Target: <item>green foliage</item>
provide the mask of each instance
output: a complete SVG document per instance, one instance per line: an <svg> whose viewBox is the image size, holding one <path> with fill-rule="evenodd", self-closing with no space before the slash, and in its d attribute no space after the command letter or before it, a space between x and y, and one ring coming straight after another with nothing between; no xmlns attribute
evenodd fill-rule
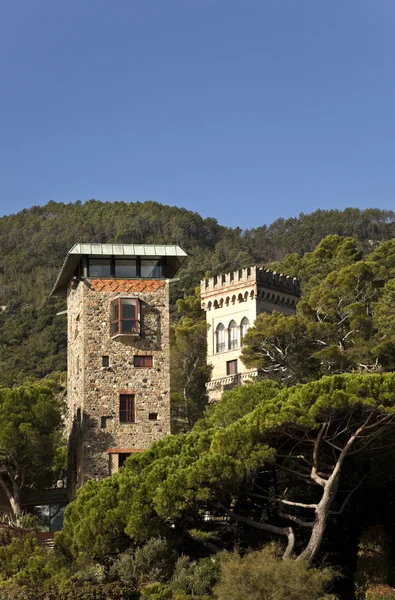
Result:
<svg viewBox="0 0 395 600"><path fill-rule="evenodd" d="M56 538L56 546L61 539L64 550L76 559L81 555L102 561L109 555L117 553L125 533L136 545L160 534L169 538L175 534L186 536L190 530L208 531L226 547L227 539L223 534L224 509L232 502L232 510L248 523L241 526L233 522L233 538L242 542L252 538L244 533L246 527L266 522L277 523L276 503L269 502L274 495L286 493L288 500L318 502L317 488L303 487L300 479L292 475L300 469L300 456L309 463L312 459L313 443L324 423L328 423L328 435L337 435L337 445L343 446L351 434L368 415L379 423L372 445L385 444L387 428L380 429L380 416L395 412L395 374L380 375L346 375L327 377L307 384L285 389L272 383L259 382L238 388L228 394L223 401L224 413L229 404L228 424L221 422L218 413L213 409L211 426L197 424L191 433L168 437L152 445L150 449L128 459L125 468L115 475L101 482L90 482L80 490L77 499L66 510L64 530ZM329 474L333 468L332 447L325 445L320 452L320 469ZM357 485L359 470L353 458L348 469L344 466L347 485ZM354 452L363 451L362 466L369 456L370 449L361 436L352 443ZM252 411L236 420L232 396L242 405L255 406ZM267 533L260 531L257 542L267 539ZM301 470L301 479L306 476L306 471ZM256 405L255 393L261 401ZM300 533L306 544L305 532ZM332 501L336 501L336 490Z"/></svg>
<svg viewBox="0 0 395 600"><path fill-rule="evenodd" d="M165 538L153 538L141 547L134 550L130 549L117 557L112 566L112 577L120 582L128 588L136 591L145 586L154 583L167 581L170 577L175 565L177 559L177 555L169 546Z"/></svg>
<svg viewBox="0 0 395 600"><path fill-rule="evenodd" d="M395 269L395 241L388 241L361 260L354 240L330 236L323 240L313 252L306 254L301 258L292 255L284 260L302 276L302 296L295 316L287 317L279 313L260 315L243 340L242 359L246 366L258 368L265 376L291 385L297 382L305 382L326 375L355 371L369 372L395 369L395 330L390 317L395 294L393 280Z"/></svg>
<svg viewBox="0 0 395 600"><path fill-rule="evenodd" d="M254 410L260 404L267 401L271 401L283 388L280 384L269 380L263 380L253 384L253 390L250 389L250 383L233 388L231 391L224 392L221 399L209 405L205 412L205 418L200 421L195 427L195 431L207 429L213 427L223 428L235 422Z"/></svg>
<svg viewBox="0 0 395 600"><path fill-rule="evenodd" d="M224 555L221 560L221 576L219 582L214 589L215 599L220 600L239 600L243 598L250 600L309 600L335 600L335 596L325 593L334 578L334 571L329 568L324 569L310 568L306 562L302 561L281 560L276 554L276 547L269 546L260 551L249 553L242 557L235 553Z"/></svg>
<svg viewBox="0 0 395 600"><path fill-rule="evenodd" d="M37 206L0 218L0 238L2 242L0 258L0 305L8 308L0 311L0 386L21 385L31 378L40 379L54 371L66 371L66 318L55 314L65 308L64 300L47 299L67 251L78 241L109 243L155 243L179 244L188 252L189 258L180 271L181 283L173 283L171 289L173 302L187 293L191 295L206 271L216 274L256 263L265 264L282 260L286 254L292 253L277 270L306 278L322 277L331 260L335 269L351 264L358 254L357 245L370 252L380 241L392 239L395 235L395 214L391 211L353 209L324 211L320 210L309 215L301 214L298 218L278 219L268 227L263 226L245 231L220 226L214 218L204 219L194 212L153 202L103 202L91 200L83 204L79 202L65 204L52 201L41 207ZM321 251L322 257L316 256L309 267L295 255L309 254L327 235L335 235L335 241L327 242ZM359 243L352 241L336 242L336 236L354 237ZM386 264L390 267L392 262L389 258Z"/></svg>
<svg viewBox="0 0 395 600"><path fill-rule="evenodd" d="M213 587L217 581L219 576L219 562L218 558L204 558L197 561L191 561L187 556L183 556L178 559L172 579L169 586L175 591L182 592L188 597L191 596L194 598L203 596L210 593Z"/></svg>
<svg viewBox="0 0 395 600"><path fill-rule="evenodd" d="M207 329L204 312L200 309L200 291L197 287L194 295L187 295L177 301L177 309L181 317L172 327L171 348L172 430L176 433L190 430L195 422L202 417L207 401L205 385L210 378L211 370L206 361L207 345Z"/></svg>
<svg viewBox="0 0 395 600"><path fill-rule="evenodd" d="M54 477L53 467L55 461L59 459L59 448L65 445L61 431L62 423L62 407L55 397L51 387L40 384L33 384L11 389L0 388L0 483L10 499L15 515L19 517L21 513L20 498L20 492L26 486L32 486L39 487L51 483Z"/></svg>

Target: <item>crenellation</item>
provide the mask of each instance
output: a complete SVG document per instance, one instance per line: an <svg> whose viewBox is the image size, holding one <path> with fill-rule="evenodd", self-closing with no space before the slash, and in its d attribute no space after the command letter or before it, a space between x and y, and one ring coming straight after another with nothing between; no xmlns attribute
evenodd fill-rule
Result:
<svg viewBox="0 0 395 600"><path fill-rule="evenodd" d="M270 314L274 309L286 315L294 315L300 294L300 285L298 279L256 266L252 266L201 281L201 307L205 310L208 327L207 338L207 359L212 368L212 380L206 385L210 401L214 401L220 397L222 392L257 376L257 369L247 369L240 360L243 336L259 314L264 313Z"/></svg>

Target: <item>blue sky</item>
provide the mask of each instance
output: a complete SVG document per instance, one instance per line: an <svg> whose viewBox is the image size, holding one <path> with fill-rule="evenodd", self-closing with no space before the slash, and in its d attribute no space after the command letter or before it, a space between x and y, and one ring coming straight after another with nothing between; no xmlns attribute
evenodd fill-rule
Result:
<svg viewBox="0 0 395 600"><path fill-rule="evenodd" d="M221 224L249 228L319 208L372 207L395 209L395 2L387 0L206 0L2 0L0 8L0 216L51 200L66 202L89 199L139 201L150 199L187 208L218 219Z"/></svg>

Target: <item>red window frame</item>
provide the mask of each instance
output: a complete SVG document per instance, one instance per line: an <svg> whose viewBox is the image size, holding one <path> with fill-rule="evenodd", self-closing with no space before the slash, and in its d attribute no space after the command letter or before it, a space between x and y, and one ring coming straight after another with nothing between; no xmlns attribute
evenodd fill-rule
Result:
<svg viewBox="0 0 395 600"><path fill-rule="evenodd" d="M153 356L151 355L134 355L134 367L137 368L152 368L153 366Z"/></svg>
<svg viewBox="0 0 395 600"><path fill-rule="evenodd" d="M140 335L140 304L139 299L127 297L117 297L111 303L111 336L122 335ZM136 313L136 318L123 317L123 308L122 301L135 301ZM125 325L127 324L132 324L132 331Z"/></svg>
<svg viewBox="0 0 395 600"><path fill-rule="evenodd" d="M135 423L135 394L120 394L119 399L119 417L120 423Z"/></svg>

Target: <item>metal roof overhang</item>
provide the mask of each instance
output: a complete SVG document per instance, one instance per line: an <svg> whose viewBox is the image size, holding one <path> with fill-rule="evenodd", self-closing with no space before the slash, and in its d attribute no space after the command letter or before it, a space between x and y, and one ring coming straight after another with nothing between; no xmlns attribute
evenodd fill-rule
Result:
<svg viewBox="0 0 395 600"><path fill-rule="evenodd" d="M50 295L53 296L64 296L67 292L67 286L75 271L83 255L98 257L113 256L121 258L126 257L167 258L174 275L188 255L178 246L174 245L146 245L124 244L85 244L81 243L74 245L68 253Z"/></svg>

